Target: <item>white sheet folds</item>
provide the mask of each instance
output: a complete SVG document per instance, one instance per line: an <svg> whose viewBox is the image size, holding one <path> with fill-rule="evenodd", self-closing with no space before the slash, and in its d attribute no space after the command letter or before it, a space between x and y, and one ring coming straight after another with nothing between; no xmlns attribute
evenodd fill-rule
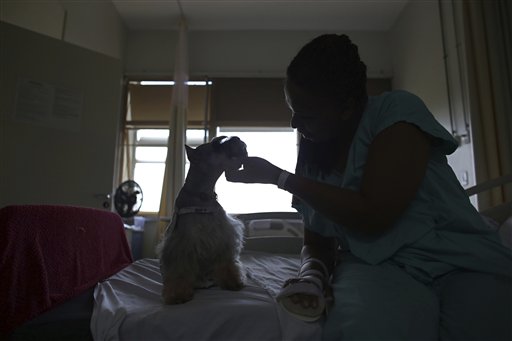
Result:
<svg viewBox="0 0 512 341"><path fill-rule="evenodd" d="M98 284L94 293L95 304L91 322L91 330L95 340L259 340L315 340L321 337L321 322L309 323L297 319L283 311L276 302L275 298L285 280L296 275L299 264L299 256L279 255L256 252L244 252L241 259L247 269L248 279L246 287L239 292L223 290L217 287L197 290L193 300L181 305L164 305L161 299L162 282L157 259L145 259L139 260L103 282Z"/></svg>

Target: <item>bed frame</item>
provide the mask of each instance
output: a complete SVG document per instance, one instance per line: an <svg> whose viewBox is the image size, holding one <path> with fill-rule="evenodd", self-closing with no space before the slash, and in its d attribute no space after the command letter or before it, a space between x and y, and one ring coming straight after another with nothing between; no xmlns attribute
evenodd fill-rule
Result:
<svg viewBox="0 0 512 341"><path fill-rule="evenodd" d="M486 191L512 183L512 174L510 174L483 182L465 190L469 197L476 195ZM508 201L498 205L481 211L480 213L492 219L501 225L508 219L512 216L512 200Z"/></svg>

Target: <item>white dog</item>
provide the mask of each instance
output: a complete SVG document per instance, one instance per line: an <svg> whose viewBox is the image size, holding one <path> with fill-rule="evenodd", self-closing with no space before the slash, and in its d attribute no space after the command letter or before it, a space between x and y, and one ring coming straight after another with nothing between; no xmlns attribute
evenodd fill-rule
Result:
<svg viewBox="0 0 512 341"><path fill-rule="evenodd" d="M228 215L216 199L214 187L218 179L225 170L240 167L243 158L247 156L246 145L237 137L218 137L194 149L186 145L186 153L191 165L184 184L177 197L172 220L166 231L164 238L158 247L163 284L162 296L166 304L177 304L187 302L193 298L195 288L204 288L215 284L224 289L239 290L244 286L245 274L239 258L243 243L244 224Z"/></svg>

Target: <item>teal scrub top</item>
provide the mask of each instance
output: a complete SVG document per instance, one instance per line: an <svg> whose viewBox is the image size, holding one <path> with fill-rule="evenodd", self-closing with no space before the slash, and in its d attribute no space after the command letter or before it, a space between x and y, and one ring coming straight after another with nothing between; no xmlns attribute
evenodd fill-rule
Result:
<svg viewBox="0 0 512 341"><path fill-rule="evenodd" d="M433 137L432 152L424 178L415 197L404 214L395 223L391 229L377 239L363 239L351 233L341 225L336 224L300 201L293 206L303 215L306 228L328 237L336 237L342 247L369 264L378 264L384 262L395 262L416 278L424 282L430 282L439 276L456 269L461 269L512 276L512 251L502 244L496 231L487 225L472 204L448 163L446 156L454 152L458 146L450 133L439 124L420 98L406 91L391 91L369 99L350 148L345 173L333 172L325 177L313 175L304 169L297 169L298 173L316 180L359 192L369 147L376 135L388 127L398 122L407 122L413 124L425 133Z"/></svg>

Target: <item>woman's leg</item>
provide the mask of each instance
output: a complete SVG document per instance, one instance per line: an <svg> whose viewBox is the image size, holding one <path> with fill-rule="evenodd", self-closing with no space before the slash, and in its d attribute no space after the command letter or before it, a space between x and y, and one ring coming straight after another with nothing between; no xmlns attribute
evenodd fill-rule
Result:
<svg viewBox="0 0 512 341"><path fill-rule="evenodd" d="M472 272L456 272L442 278L436 282L435 287L439 293L441 317L440 326L441 341L453 340L508 341L512 340L512 279L487 274Z"/></svg>
<svg viewBox="0 0 512 341"><path fill-rule="evenodd" d="M351 255L346 255L336 270L333 287L335 302L328 315L324 326L323 339L328 340L357 341L361 340L406 340L410 341L421 340L439 340L439 308L437 296L431 289L413 278L401 269L393 264L369 265Z"/></svg>

